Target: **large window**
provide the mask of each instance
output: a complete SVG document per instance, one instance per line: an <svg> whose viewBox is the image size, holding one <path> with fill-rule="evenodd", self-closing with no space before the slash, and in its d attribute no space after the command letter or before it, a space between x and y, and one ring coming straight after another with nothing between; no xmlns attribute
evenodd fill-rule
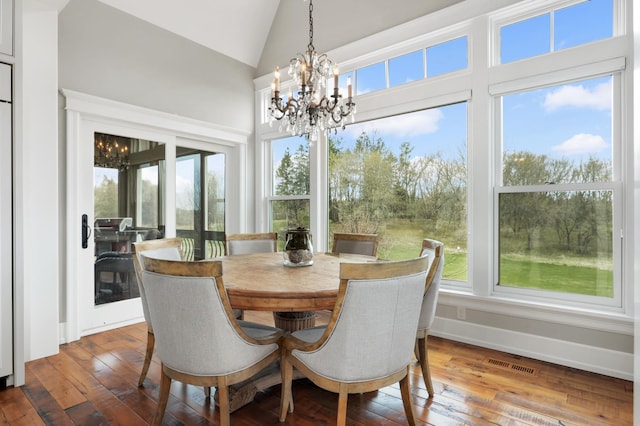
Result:
<svg viewBox="0 0 640 426"><path fill-rule="evenodd" d="M406 259L417 256L423 238L427 237L442 240L448 248L444 276L450 280L467 281L467 124L467 103L450 105L352 125L329 138L329 232L375 233L379 236L378 256L388 259Z"/></svg>
<svg viewBox="0 0 640 426"><path fill-rule="evenodd" d="M270 211L270 225L271 231L278 232L279 238L283 239L287 229L294 229L299 227L310 228L310 182L309 149L308 141L303 137L290 137L271 141L271 162L272 167L271 184Z"/></svg>
<svg viewBox="0 0 640 426"><path fill-rule="evenodd" d="M613 184L613 139L612 124L613 110L612 75L534 90L530 90L502 96L502 184L498 191L499 255L499 285L548 290L555 292L614 298L613 264L615 188Z"/></svg>
<svg viewBox="0 0 640 426"><path fill-rule="evenodd" d="M564 49L584 44L613 36L614 23L613 16L613 0L587 0L567 7L557 8L530 18L525 19L500 27L500 63L507 63Z"/></svg>
<svg viewBox="0 0 640 426"><path fill-rule="evenodd" d="M430 78L466 69L468 65L468 55L467 36L462 36L426 47L422 49L356 69L355 72L351 72L341 75L339 83L342 93L346 93L347 79L352 79L355 73L356 86L356 96L396 86L426 78Z"/></svg>
<svg viewBox="0 0 640 426"><path fill-rule="evenodd" d="M447 302L544 305L627 314L632 307L626 296L633 270L626 258L632 246L628 239L631 208L628 204L633 127L629 118L632 52L627 23L629 0L535 0L516 2L500 10L473 4L482 11L463 22L443 13L452 23L427 29L422 37L419 26L404 25L400 33L414 36L393 46L360 44L362 55L341 66L340 91L346 91L347 77L353 82L358 122L329 133L310 146L304 138L274 139L273 131L259 125L257 133L271 142L272 185L266 199L274 231L301 224L323 232L324 247L331 247L332 232L377 233L380 237L379 256L395 260L417 255L422 237L438 238L445 243L444 289L450 290ZM297 187L286 182L303 163L305 174Z"/></svg>

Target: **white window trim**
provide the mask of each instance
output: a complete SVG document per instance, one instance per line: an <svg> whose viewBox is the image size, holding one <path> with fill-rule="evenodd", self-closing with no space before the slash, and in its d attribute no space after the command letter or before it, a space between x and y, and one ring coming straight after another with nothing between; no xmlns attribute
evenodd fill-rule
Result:
<svg viewBox="0 0 640 426"><path fill-rule="evenodd" d="M576 1L540 1L496 0L491 2L457 5L326 53L341 64L341 71L348 72L362 66L416 50L412 42L430 35L424 35L425 28L433 29L431 36L453 38L468 35L469 65L468 70L357 96L358 112L355 119L359 122L432 106L456 91L473 94L469 107L468 164L468 200L469 234L468 287L445 284L441 291L441 303L518 316L632 335L633 264L624 261L622 295L624 306L615 313L602 306L568 306L530 299L517 300L493 294L493 266L494 192L493 188L495 158L493 144L497 130L493 114L492 95L509 92L533 84L540 69L558 74L557 80L582 78L583 67L594 69L602 65L601 72L624 68L632 46L625 32L624 11L627 6L625 0L614 0L616 35L612 38L532 58L492 67L497 23L503 22L517 13L528 13L526 8L566 6ZM263 106L269 103L271 74L254 79L256 91L256 117L264 117ZM265 140L282 136L256 118L256 154L263 172ZM632 121L627 118L632 100L627 99L621 107L622 135L631 135ZM624 228L632 226L632 205L624 204ZM318 217L320 223L326 223L326 207L312 210ZM456 25L468 31L450 36L447 29ZM323 182L326 189L326 168L321 168L318 183ZM258 216L265 218L266 202L259 203ZM622 77L622 85L630 84L631 77L627 71ZM630 189L626 186L621 196L631 199ZM628 253L633 243L625 240L624 252ZM318 199L312 182L311 200ZM629 171L629 158L622 166ZM630 150L625 142L620 151ZM323 146L324 141L316 144L319 150ZM326 202L326 195L320 198ZM521 76L514 80L513 75Z"/></svg>

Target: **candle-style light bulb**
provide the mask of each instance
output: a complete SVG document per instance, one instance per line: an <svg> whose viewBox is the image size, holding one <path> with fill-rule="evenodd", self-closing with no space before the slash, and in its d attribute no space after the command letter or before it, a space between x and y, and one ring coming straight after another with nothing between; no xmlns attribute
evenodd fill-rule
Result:
<svg viewBox="0 0 640 426"><path fill-rule="evenodd" d="M302 85L306 85L306 62L302 62L301 65L301 83Z"/></svg>
<svg viewBox="0 0 640 426"><path fill-rule="evenodd" d="M351 77L347 77L347 82L348 94L348 98L351 98L352 96L352 90Z"/></svg>
<svg viewBox="0 0 640 426"><path fill-rule="evenodd" d="M338 88L339 71L339 67L336 65L335 65L333 70L334 76L334 88Z"/></svg>
<svg viewBox="0 0 640 426"><path fill-rule="evenodd" d="M274 74L275 75L274 88L275 91L278 92L280 91L280 72L279 67L276 67Z"/></svg>

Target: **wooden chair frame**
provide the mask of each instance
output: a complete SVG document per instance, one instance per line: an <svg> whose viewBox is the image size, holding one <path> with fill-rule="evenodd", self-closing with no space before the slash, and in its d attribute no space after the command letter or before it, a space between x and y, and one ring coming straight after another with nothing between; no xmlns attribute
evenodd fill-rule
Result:
<svg viewBox="0 0 640 426"><path fill-rule="evenodd" d="M172 380L177 380L184 383L207 388L216 387L218 392L218 399L220 415L220 424L224 426L230 425L229 393L229 386L247 380L267 367L280 357L280 351L277 350L259 362L243 370L222 376L206 376L194 375L172 369L162 363L161 380L157 410L153 421L153 425L161 425L167 404ZM282 337L282 333L276 333L268 338L258 340L251 337L239 326L236 320L225 289L222 276L222 261L192 262L165 260L150 258L141 255L144 270L161 274L189 277L214 277L217 289L220 296L225 313L234 329L242 339L252 344L259 345L279 343Z"/></svg>
<svg viewBox="0 0 640 426"><path fill-rule="evenodd" d="M176 247L180 251L182 259L181 244L181 238L166 238L164 239L147 240L132 244L132 254L136 276L140 291L142 302L146 304L146 299L143 295L142 280L142 266L139 260L139 254L144 253L145 251ZM147 341L144 361L138 382L138 386L142 386L149 369L155 345L155 337L153 333L152 325L149 319L145 317L147 325ZM145 306L145 314L148 309Z"/></svg>
<svg viewBox="0 0 640 426"><path fill-rule="evenodd" d="M338 241L345 240L357 242L359 241L364 242L372 242L373 244L372 253L366 254L374 257L377 255L378 239L377 234L371 234L349 233L334 233L333 238L332 253L339 253L337 249Z"/></svg>
<svg viewBox="0 0 640 426"><path fill-rule="evenodd" d="M231 254L230 246L229 241L244 241L267 240L273 240L273 251L277 253L277 246L278 236L276 232L271 232L267 233L243 233L227 234L225 238L225 244L226 254Z"/></svg>
<svg viewBox="0 0 640 426"><path fill-rule="evenodd" d="M428 330L417 330L415 355L420 364L422 375L430 397L434 397L434 389L431 376L428 357L427 341L428 339ZM421 256L425 249L432 250L435 254L434 259L432 260L427 274L425 286L425 294L428 292L433 282L440 264L443 260L444 248L444 244L438 241L430 239L424 239L422 243Z"/></svg>
<svg viewBox="0 0 640 426"><path fill-rule="evenodd" d="M359 382L345 382L335 381L319 375L290 354L294 349L309 352L319 349L330 337L341 313L350 280L384 279L423 272L427 269L428 261L426 257L403 261L360 263L344 263L340 265L340 285L336 303L328 324L321 337L315 342L307 342L290 335L285 336L281 344L282 350L281 368L282 382L280 422L284 422L287 412L293 412L293 401L291 387L294 367L318 386L326 390L339 394L337 425L345 425L348 395L352 393L360 393L372 391L399 382L405 412L410 425L416 424L412 406L409 384L410 365L385 377Z"/></svg>

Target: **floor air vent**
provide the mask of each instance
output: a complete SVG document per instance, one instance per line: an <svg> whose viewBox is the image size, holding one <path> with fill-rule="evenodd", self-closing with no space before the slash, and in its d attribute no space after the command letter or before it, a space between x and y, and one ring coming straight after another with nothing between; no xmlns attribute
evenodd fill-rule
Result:
<svg viewBox="0 0 640 426"><path fill-rule="evenodd" d="M491 365L497 367L507 370L512 371L523 374L532 375L538 375L534 368L522 366L517 364L500 360L490 358L485 361Z"/></svg>

